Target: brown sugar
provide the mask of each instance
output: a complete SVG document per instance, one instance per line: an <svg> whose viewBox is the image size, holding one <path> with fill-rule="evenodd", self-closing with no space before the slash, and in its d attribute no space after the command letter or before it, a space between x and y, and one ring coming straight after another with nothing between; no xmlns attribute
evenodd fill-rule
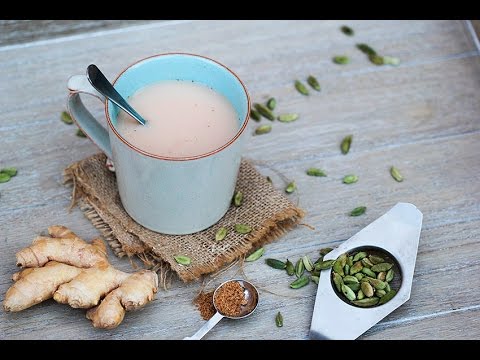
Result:
<svg viewBox="0 0 480 360"><path fill-rule="evenodd" d="M213 303L213 295L214 291L212 291L205 293L203 291L194 299L194 303L197 307L201 315L204 320L208 320L214 315L216 311L214 306Z"/></svg>
<svg viewBox="0 0 480 360"><path fill-rule="evenodd" d="M233 317L237 317L241 315L242 311L242 306L248 304L247 300L244 295L244 289L238 282L234 281L230 281L221 286L217 291L215 297L215 303L219 312L223 315Z"/></svg>

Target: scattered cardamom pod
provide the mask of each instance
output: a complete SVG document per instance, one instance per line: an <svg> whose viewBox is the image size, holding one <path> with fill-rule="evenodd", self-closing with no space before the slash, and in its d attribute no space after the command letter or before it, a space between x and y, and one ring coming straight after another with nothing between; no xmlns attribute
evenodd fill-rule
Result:
<svg viewBox="0 0 480 360"><path fill-rule="evenodd" d="M296 120L299 118L299 115L295 113L284 113L286 114L281 114L277 117L278 121L286 123L295 121Z"/></svg>
<svg viewBox="0 0 480 360"><path fill-rule="evenodd" d="M264 254L265 250L263 247L261 247L248 256L245 260L247 262L252 262L257 260Z"/></svg>
<svg viewBox="0 0 480 360"><path fill-rule="evenodd" d="M76 136L80 137L85 138L87 137L85 133L80 129L77 129L76 134Z"/></svg>
<svg viewBox="0 0 480 360"><path fill-rule="evenodd" d="M398 182L402 182L404 179L397 167L392 166L390 169L390 173L393 178Z"/></svg>
<svg viewBox="0 0 480 360"><path fill-rule="evenodd" d="M376 275L373 271L366 267L364 267L361 271L366 275L372 277L376 277Z"/></svg>
<svg viewBox="0 0 480 360"><path fill-rule="evenodd" d="M309 283L311 277L304 275L294 281L290 284L290 288L294 289L298 289L305 286Z"/></svg>
<svg viewBox="0 0 480 360"><path fill-rule="evenodd" d="M327 175L324 171L318 168L310 167L312 168L310 168L306 170L306 174L310 176L322 177L326 177Z"/></svg>
<svg viewBox="0 0 480 360"><path fill-rule="evenodd" d="M344 25L342 26L340 27L342 28L340 28L343 33L348 36L353 36L354 34L354 30L348 26Z"/></svg>
<svg viewBox="0 0 480 360"><path fill-rule="evenodd" d="M302 257L302 259L305 269L310 272L314 269L314 266L310 259L307 255L306 255Z"/></svg>
<svg viewBox="0 0 480 360"><path fill-rule="evenodd" d="M64 110L61 114L61 120L66 124L70 125L74 123L74 122L69 113L65 111Z"/></svg>
<svg viewBox="0 0 480 360"><path fill-rule="evenodd" d="M381 272L377 274L377 279L383 281L387 280L386 279L386 274L385 272Z"/></svg>
<svg viewBox="0 0 480 360"><path fill-rule="evenodd" d="M323 248L319 250L320 255L324 256L330 252L333 251L333 248L326 247L328 248Z"/></svg>
<svg viewBox="0 0 480 360"><path fill-rule="evenodd" d="M346 175L343 179L343 183L348 184L356 183L358 180L358 176L352 174L350 175Z"/></svg>
<svg viewBox="0 0 480 360"><path fill-rule="evenodd" d="M383 290L376 290L375 295L380 298L384 296L385 294L386 296L386 292Z"/></svg>
<svg viewBox="0 0 480 360"><path fill-rule="evenodd" d="M306 86L300 81L296 79L294 85L298 92L304 95L308 96L309 94L309 92Z"/></svg>
<svg viewBox="0 0 480 360"><path fill-rule="evenodd" d="M4 168L0 169L0 173L3 173L9 175L11 177L13 177L17 175L17 169L14 167L6 167L8 168Z"/></svg>
<svg viewBox="0 0 480 360"><path fill-rule="evenodd" d="M369 255L368 258L371 262L373 264L372 266L377 264L385 262L383 258L379 256L373 255Z"/></svg>
<svg viewBox="0 0 480 360"><path fill-rule="evenodd" d="M382 297L378 303L378 305L381 305L387 303L389 301L396 295L397 291L393 290L392 290L385 295L383 296Z"/></svg>
<svg viewBox="0 0 480 360"><path fill-rule="evenodd" d="M400 64L400 59L396 57L384 56L383 58L384 64L388 65L397 66Z"/></svg>
<svg viewBox="0 0 480 360"><path fill-rule="evenodd" d="M358 261L354 263L354 264L350 269L350 274L352 275L356 275L354 274L361 272L363 268L363 265L361 261Z"/></svg>
<svg viewBox="0 0 480 360"><path fill-rule="evenodd" d="M327 260L325 261L321 261L315 264L315 269L318 270L325 270L331 268L335 262L335 260Z"/></svg>
<svg viewBox="0 0 480 360"><path fill-rule="evenodd" d="M375 272L385 272L389 270L393 267L393 264L389 263L380 263L371 267L371 270Z"/></svg>
<svg viewBox="0 0 480 360"><path fill-rule="evenodd" d="M289 194L293 193L296 189L296 185L294 181L290 182L287 186L286 185L285 192Z"/></svg>
<svg viewBox="0 0 480 360"><path fill-rule="evenodd" d="M391 269L386 273L386 276L385 281L387 282L391 282L393 280L394 276L394 271L395 270Z"/></svg>
<svg viewBox="0 0 480 360"><path fill-rule="evenodd" d="M286 266L286 271L289 276L291 276L295 274L295 268L292 262L287 259Z"/></svg>
<svg viewBox="0 0 480 360"><path fill-rule="evenodd" d="M243 201L243 193L240 191L236 191L234 194L233 198L233 202L236 207L242 206L241 205Z"/></svg>
<svg viewBox="0 0 480 360"><path fill-rule="evenodd" d="M295 275L299 278L304 274L305 270L302 257L297 262L295 266Z"/></svg>
<svg viewBox="0 0 480 360"><path fill-rule="evenodd" d="M0 172L0 183L5 183L9 181L10 181L11 177L11 176L6 173Z"/></svg>
<svg viewBox="0 0 480 360"><path fill-rule="evenodd" d="M254 106L255 108L261 115L269 120L273 121L275 118L274 114L273 113L269 108L262 104L258 103L254 103Z"/></svg>
<svg viewBox="0 0 480 360"><path fill-rule="evenodd" d="M224 239L226 237L227 233L228 232L226 227L222 227L218 229L216 233L215 238L216 241L220 241Z"/></svg>
<svg viewBox="0 0 480 360"><path fill-rule="evenodd" d="M251 109L250 112L250 118L258 122L259 121L261 120L261 116L259 112L257 110L253 109Z"/></svg>
<svg viewBox="0 0 480 360"><path fill-rule="evenodd" d="M319 276L312 275L311 278L311 279L314 283L318 285L319 281Z"/></svg>
<svg viewBox="0 0 480 360"><path fill-rule="evenodd" d="M270 125L264 124L259 126L255 129L255 133L256 135L260 135L269 133L272 129L272 126Z"/></svg>
<svg viewBox="0 0 480 360"><path fill-rule="evenodd" d="M359 252L353 257L353 261L356 262L366 257L367 255L367 253L365 252Z"/></svg>
<svg viewBox="0 0 480 360"><path fill-rule="evenodd" d="M280 314L280 310L275 317L275 322L277 327L283 327L283 317L281 313Z"/></svg>
<svg viewBox="0 0 480 360"><path fill-rule="evenodd" d="M372 285L367 282L361 282L361 289L365 296L367 297L371 297L374 295L374 291Z"/></svg>
<svg viewBox="0 0 480 360"><path fill-rule="evenodd" d="M363 43L359 44L357 44L356 47L365 54L368 55L376 55L376 51L369 46Z"/></svg>
<svg viewBox="0 0 480 360"><path fill-rule="evenodd" d="M366 207L364 206L354 208L350 213L350 216L359 216L365 213L366 209Z"/></svg>
<svg viewBox="0 0 480 360"><path fill-rule="evenodd" d="M342 154L346 154L349 152L353 137L353 135L349 135L345 137L344 137L342 141L340 146Z"/></svg>
<svg viewBox="0 0 480 360"><path fill-rule="evenodd" d="M275 98L271 98L267 101L266 105L268 108L269 109L273 111L275 109L276 105L276 100Z"/></svg>
<svg viewBox="0 0 480 360"><path fill-rule="evenodd" d="M282 270L285 269L286 269L286 263L276 259L270 258L269 258L265 260L267 265L268 265L273 268Z"/></svg>
<svg viewBox="0 0 480 360"><path fill-rule="evenodd" d="M343 56L344 55L340 56L334 56L332 59L334 63L342 65L348 64L350 61L350 60L347 56Z"/></svg>
<svg viewBox="0 0 480 360"><path fill-rule="evenodd" d="M376 54L370 54L372 55L368 55L369 60L374 64L379 66L384 64L384 59L383 57Z"/></svg>
<svg viewBox="0 0 480 360"><path fill-rule="evenodd" d="M352 301L353 304L360 307L370 307L375 305L380 302L378 297L371 297L369 298L365 298L361 300Z"/></svg>
<svg viewBox="0 0 480 360"><path fill-rule="evenodd" d="M247 234L251 232L252 230L251 226L243 224L235 224L234 228L237 233L243 234Z"/></svg>
<svg viewBox="0 0 480 360"><path fill-rule="evenodd" d="M272 184L273 183L270 177L268 176L266 176L267 183L268 182Z"/></svg>
<svg viewBox="0 0 480 360"><path fill-rule="evenodd" d="M311 75L307 77L307 82L314 90L319 91L321 90L321 87L318 81L314 76Z"/></svg>
<svg viewBox="0 0 480 360"><path fill-rule="evenodd" d="M342 276L339 274L335 272L333 272L333 281L337 289L337 291L341 292L342 290L342 285L344 285Z"/></svg>
<svg viewBox="0 0 480 360"><path fill-rule="evenodd" d="M186 256L178 255L179 256L174 256L175 261L179 264L184 265L189 265L191 264L191 260L190 258Z"/></svg>
<svg viewBox="0 0 480 360"><path fill-rule="evenodd" d="M356 296L353 290L349 287L345 285L343 285L341 286L342 290L342 293L351 301L355 300L356 298Z"/></svg>
<svg viewBox="0 0 480 360"><path fill-rule="evenodd" d="M347 275L343 278L344 283L347 284L359 283L359 281L355 276Z"/></svg>

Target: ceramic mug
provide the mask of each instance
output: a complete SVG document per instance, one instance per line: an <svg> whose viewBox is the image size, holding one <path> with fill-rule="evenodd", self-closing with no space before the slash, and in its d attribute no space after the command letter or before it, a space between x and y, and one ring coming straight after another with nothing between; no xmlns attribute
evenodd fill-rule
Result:
<svg viewBox="0 0 480 360"><path fill-rule="evenodd" d="M68 99L68 110L77 124L87 135L114 163L120 197L124 208L133 219L145 227L160 233L181 235L193 233L207 228L216 223L228 211L234 191L239 169L250 109L250 99L244 84L234 72L218 62L202 56L183 53L169 53L152 56L141 60L123 70L113 82L114 87L124 98L128 98L138 90L150 84L166 80L176 79L194 81L208 86L226 97L238 113L239 129L233 138L220 147L207 153L186 157L170 157L152 154L142 150L129 143L117 130L117 118L119 108L99 94L90 84L85 75L72 76L67 83L70 93ZM104 102L108 128L103 127L90 113L82 103L79 93L87 93L96 96Z"/></svg>

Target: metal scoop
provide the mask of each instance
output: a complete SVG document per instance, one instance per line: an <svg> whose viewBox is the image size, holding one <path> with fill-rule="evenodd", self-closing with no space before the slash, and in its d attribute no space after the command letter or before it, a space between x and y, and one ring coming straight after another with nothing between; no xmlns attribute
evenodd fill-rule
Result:
<svg viewBox="0 0 480 360"><path fill-rule="evenodd" d="M199 340L213 328L222 318L226 317L232 319L241 319L246 317L252 314L256 308L258 304L258 292L254 285L247 281L239 279L229 280L219 285L216 289L213 295L213 302L216 312L193 336L189 337L185 337L184 340ZM231 282L236 282L240 284L244 289L244 296L246 301L246 305L242 305L241 312L238 316L234 317L223 314L219 312L216 302L216 295L218 290L224 285Z"/></svg>

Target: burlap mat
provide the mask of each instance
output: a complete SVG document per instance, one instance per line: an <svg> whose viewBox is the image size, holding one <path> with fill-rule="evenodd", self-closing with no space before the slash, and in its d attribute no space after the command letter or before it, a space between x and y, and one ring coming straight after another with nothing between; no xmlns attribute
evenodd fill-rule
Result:
<svg viewBox="0 0 480 360"><path fill-rule="evenodd" d="M273 241L297 224L304 215L303 211L290 202L288 198L275 188L246 160L242 160L236 189L243 193L243 204L239 207L231 206L224 217L216 224L205 230L191 235L165 235L151 231L138 224L127 214L122 205L117 188L115 174L105 167L106 155L100 153L70 165L64 172L66 181L73 183L72 205L78 204L87 217L102 233L118 257L136 255L148 265L164 272L172 269L184 282L198 279L201 275L217 271L224 265L250 252L263 244ZM254 229L247 235L237 234L232 227L238 223L248 224ZM183 266L176 263L173 256L182 255L192 258L191 266ZM223 225L229 230L226 238L219 242L215 242L215 233Z"/></svg>

